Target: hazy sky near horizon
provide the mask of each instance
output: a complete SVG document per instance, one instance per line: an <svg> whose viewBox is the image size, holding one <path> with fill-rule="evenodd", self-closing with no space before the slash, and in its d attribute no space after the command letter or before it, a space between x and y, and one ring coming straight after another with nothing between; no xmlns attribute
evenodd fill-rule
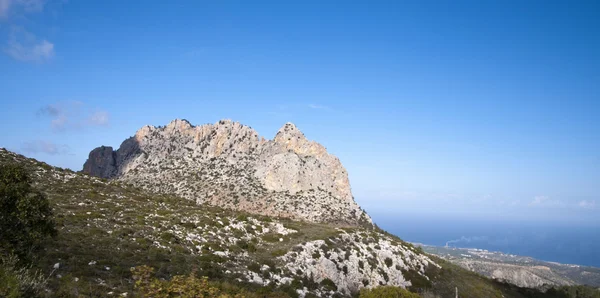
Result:
<svg viewBox="0 0 600 298"><path fill-rule="evenodd" d="M325 145L347 167L356 200L372 214L390 217L406 213L485 218L600 223L600 1L134 1L0 0L0 125L0 146L55 165L80 170L90 150L102 144L116 147L144 124L163 125L176 118L184 118L195 124L213 123L225 117L253 127L263 136L270 139L285 122L294 122L309 138Z"/></svg>

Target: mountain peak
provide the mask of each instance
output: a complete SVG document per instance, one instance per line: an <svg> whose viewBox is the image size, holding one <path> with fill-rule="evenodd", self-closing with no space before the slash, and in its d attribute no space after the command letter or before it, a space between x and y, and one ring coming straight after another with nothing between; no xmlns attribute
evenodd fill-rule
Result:
<svg viewBox="0 0 600 298"><path fill-rule="evenodd" d="M280 129L279 131L285 131L290 130L292 131L297 129L296 125L294 123L290 122L286 122Z"/></svg>
<svg viewBox="0 0 600 298"><path fill-rule="evenodd" d="M194 126L188 121L189 120L176 118L177 119L172 120L167 126L168 127L180 130L185 129L193 128Z"/></svg>
<svg viewBox="0 0 600 298"><path fill-rule="evenodd" d="M289 122L281 127L273 140L269 141L259 138L258 133L250 127L228 119L211 124L195 126L183 119L176 119L163 127L144 126L131 138L124 141L117 151L101 147L92 151L84 166L84 172L97 176L116 179L160 193L175 193L190 200L253 213L282 216L314 222L337 222L356 225L372 222L353 199L347 173L339 160L318 143L307 140L304 135L294 124Z"/></svg>
<svg viewBox="0 0 600 298"><path fill-rule="evenodd" d="M274 141L280 143L285 143L293 140L296 141L300 140L304 140L306 139L304 135L296 126L296 125L290 122L288 122L282 126L278 131L275 137Z"/></svg>
<svg viewBox="0 0 600 298"><path fill-rule="evenodd" d="M216 124L215 122L215 125L227 125L233 123L234 123L234 121L230 119L223 119L219 120Z"/></svg>

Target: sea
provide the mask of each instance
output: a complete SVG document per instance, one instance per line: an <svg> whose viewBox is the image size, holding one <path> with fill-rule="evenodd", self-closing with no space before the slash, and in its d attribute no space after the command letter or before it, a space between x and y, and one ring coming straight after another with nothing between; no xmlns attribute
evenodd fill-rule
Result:
<svg viewBox="0 0 600 298"><path fill-rule="evenodd" d="M532 257L539 260L562 263L596 267L600 267L600 226L589 224L571 224L547 222L517 222L510 220L488 220L446 216L442 218L438 216L423 216L371 214L378 226L406 241L437 246L445 246L465 248L477 248L517 255Z"/></svg>

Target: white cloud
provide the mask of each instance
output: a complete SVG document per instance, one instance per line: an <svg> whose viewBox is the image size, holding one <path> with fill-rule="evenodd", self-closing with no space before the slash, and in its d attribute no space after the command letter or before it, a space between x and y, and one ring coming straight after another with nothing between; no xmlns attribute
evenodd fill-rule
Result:
<svg viewBox="0 0 600 298"><path fill-rule="evenodd" d="M473 203L483 203L488 202L493 198L492 195L488 194L485 194L483 195L474 196L469 200Z"/></svg>
<svg viewBox="0 0 600 298"><path fill-rule="evenodd" d="M595 209L596 207L596 201L594 200L583 200L578 203L578 205L579 207L587 209Z"/></svg>
<svg viewBox="0 0 600 298"><path fill-rule="evenodd" d="M554 200L547 196L539 195L541 196L535 196L533 200L529 203L529 206L538 207L555 207L564 206L563 202L559 200Z"/></svg>
<svg viewBox="0 0 600 298"><path fill-rule="evenodd" d="M46 0L14 0L15 4L21 7L27 12L37 12L42 11L46 2Z"/></svg>
<svg viewBox="0 0 600 298"><path fill-rule="evenodd" d="M540 205L542 204L549 199L547 196L535 196L533 200L529 205L533 206L536 205Z"/></svg>
<svg viewBox="0 0 600 298"><path fill-rule="evenodd" d="M89 119L88 119L90 124L92 125L96 125L101 126L108 125L109 121L109 117L108 112L101 110L99 110L90 115Z"/></svg>
<svg viewBox="0 0 600 298"><path fill-rule="evenodd" d="M74 129L79 129L91 126L109 126L109 112L102 110L96 110L92 112L85 107L84 103L77 101L68 101L49 105L40 108L37 112L38 118L50 118L50 127L53 131L58 132Z"/></svg>
<svg viewBox="0 0 600 298"><path fill-rule="evenodd" d="M34 35L23 28L15 26L11 28L11 32L7 44L4 48L4 52L11 57L16 60L27 62L42 62L47 61L54 56L54 44L44 39L40 40Z"/></svg>
<svg viewBox="0 0 600 298"><path fill-rule="evenodd" d="M513 207L511 206L514 206L520 205L520 200L514 200L510 202L509 205L509 206Z"/></svg>
<svg viewBox="0 0 600 298"><path fill-rule="evenodd" d="M54 143L48 141L40 140L32 141L22 143L21 150L27 153L43 153L51 155L56 155L69 154L70 150L67 145L58 145Z"/></svg>
<svg viewBox="0 0 600 298"><path fill-rule="evenodd" d="M326 106L315 104L309 104L308 107L312 109L318 109L327 110L330 109Z"/></svg>
<svg viewBox="0 0 600 298"><path fill-rule="evenodd" d="M42 11L46 2L45 0L0 0L0 18L8 17L10 10L21 10L27 13L33 12L37 12Z"/></svg>

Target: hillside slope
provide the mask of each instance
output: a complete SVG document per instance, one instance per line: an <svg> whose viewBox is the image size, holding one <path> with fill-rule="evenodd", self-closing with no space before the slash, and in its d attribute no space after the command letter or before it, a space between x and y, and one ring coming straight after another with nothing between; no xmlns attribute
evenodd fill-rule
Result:
<svg viewBox="0 0 600 298"><path fill-rule="evenodd" d="M20 163L32 171L36 187L44 190L53 204L59 223L59 235L39 264L41 268L49 269L59 262L59 269L54 273L63 277L52 282L60 289L62 284L77 279L77 292L90 294L131 292L133 286L128 268L146 264L158 269L158 274L163 277L188 273L195 267L201 275L242 283L273 287L293 283L300 293L312 293L320 295L332 290L328 283L334 283L336 292L349 294L365 286L371 287L382 284L409 286L417 280L426 279L428 270L439 266L412 246L380 232L356 227L292 221L284 218L271 218L206 206L168 195L156 195L117 181L110 181L49 166L2 149L0 156L0 163Z"/></svg>
<svg viewBox="0 0 600 298"><path fill-rule="evenodd" d="M525 297L520 292L428 255L411 245L378 229L295 221L289 219L261 216L197 204L191 201L168 195L159 195L116 181L110 181L50 166L2 149L0 153L0 163L18 163L31 171L37 188L42 189L47 193L55 211L59 226L59 236L51 242L36 266L52 276L50 282L53 295L74 296L103 296L135 293L130 267L148 265L156 269L158 277L168 279L175 275L188 274L193 271L214 281L225 282L268 297L280 290L280 297L349 296L360 288L390 285L404 287L429 297L447 297L453 295L456 287L463 297Z"/></svg>
<svg viewBox="0 0 600 298"><path fill-rule="evenodd" d="M156 194L119 181L103 179L54 167L0 148L0 164L16 163L31 171L35 186L47 193L58 223L58 236L48 244L34 266L49 278L49 296L74 297L137 296L131 268L146 265L155 269L158 278L168 280L177 275L194 274L207 277L226 291L242 292L244 297L348 297L356 295L358 289L389 285L406 288L425 297L453 297L456 289L462 297L598 297L594 296L565 296L561 292L546 294L493 281L436 257L425 254L418 248L376 228L316 223L256 215L204 205L170 195ZM579 292L581 289L566 289Z"/></svg>

